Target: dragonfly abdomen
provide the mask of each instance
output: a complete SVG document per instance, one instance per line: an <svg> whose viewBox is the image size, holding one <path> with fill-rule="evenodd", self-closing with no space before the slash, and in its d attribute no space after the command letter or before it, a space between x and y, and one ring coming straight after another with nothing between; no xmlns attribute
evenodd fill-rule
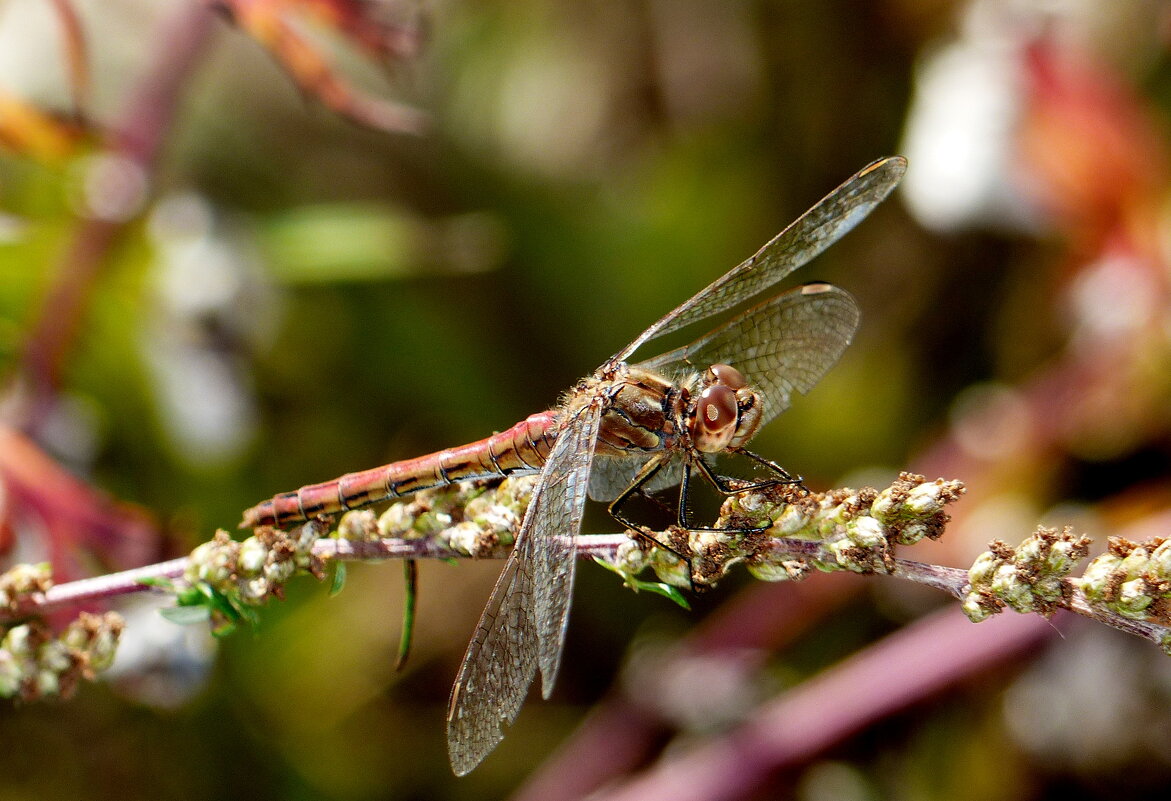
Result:
<svg viewBox="0 0 1171 801"><path fill-rule="evenodd" d="M241 528L269 525L283 526L308 519L321 514L332 514L460 481L483 479L535 472L543 466L556 438L556 411L545 411L531 416L502 432L463 446L342 476L335 480L304 486L295 491L280 494L249 509L244 514Z"/></svg>

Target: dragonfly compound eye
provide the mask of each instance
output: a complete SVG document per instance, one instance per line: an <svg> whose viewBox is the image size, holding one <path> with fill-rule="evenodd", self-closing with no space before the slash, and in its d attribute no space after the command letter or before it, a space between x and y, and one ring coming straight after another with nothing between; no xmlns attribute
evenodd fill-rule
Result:
<svg viewBox="0 0 1171 801"><path fill-rule="evenodd" d="M737 402L737 420L735 433L728 445L732 447L743 447L758 431L763 421L763 408L760 397L753 389L745 387L736 392Z"/></svg>
<svg viewBox="0 0 1171 801"><path fill-rule="evenodd" d="M716 384L704 390L701 394L698 407L700 423L704 431L711 434L716 434L735 427L738 419L738 404L735 391L727 386L720 384Z"/></svg>
<svg viewBox="0 0 1171 801"><path fill-rule="evenodd" d="M735 390L741 389L746 386L747 382L743 374L735 368L726 364L714 364L708 367L708 383L711 385L720 384Z"/></svg>

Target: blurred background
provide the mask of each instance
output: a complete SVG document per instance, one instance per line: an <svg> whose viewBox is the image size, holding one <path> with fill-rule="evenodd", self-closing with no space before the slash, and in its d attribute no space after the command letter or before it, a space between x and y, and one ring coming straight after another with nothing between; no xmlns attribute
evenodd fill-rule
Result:
<svg viewBox="0 0 1171 801"><path fill-rule="evenodd" d="M543 408L663 313L747 256L837 184L877 157L901 152L912 164L900 192L798 277L845 286L864 310L860 336L824 382L756 438L754 447L820 488L886 484L903 468L968 483L945 539L904 555L964 568L993 538L1018 543L1039 523L1074 526L1103 545L1109 534L1144 539L1171 531L1168 223L1171 6L1148 0L870 0L866 2L246 0L226 4L5 0L0 6L0 539L10 562L52 558L60 581L182 554L274 492L483 437ZM422 564L414 655L403 673L392 670L404 595L398 564L355 565L340 597L304 578L254 628L220 641L167 622L141 601L118 603L130 624L114 674L65 703L7 706L0 714L0 798L418 799L689 797L670 785L674 764L709 765L703 798L926 799L1163 797L1171 775L1171 662L1152 645L1077 619L969 625L941 595L888 580L817 576L799 585L762 585L738 571L683 612L657 596L632 594L595 565L580 566L563 670L551 701L531 700L499 749L467 779L450 775L443 723L450 682L501 563ZM750 731L782 730L795 692L825 715L796 733L807 749L738 748ZM898 700L868 713L807 682L844 663L859 669L867 695ZM940 655L941 631L961 664L931 688L916 681ZM881 672L865 672L878 644L895 651ZM590 514L589 531L612 531L604 514Z"/></svg>

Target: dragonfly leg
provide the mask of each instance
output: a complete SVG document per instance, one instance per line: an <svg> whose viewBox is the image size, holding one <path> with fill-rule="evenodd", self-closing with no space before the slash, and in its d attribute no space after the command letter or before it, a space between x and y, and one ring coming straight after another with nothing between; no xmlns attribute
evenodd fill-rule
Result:
<svg viewBox="0 0 1171 801"><path fill-rule="evenodd" d="M650 544L668 551L687 565L687 573L691 591L695 591L692 560L670 545L658 540L646 527L629 520L620 510L633 495L643 493L643 486L653 478L666 464L666 460L651 459L641 468L629 485L608 505L608 512L619 524L632 531L639 537ZM688 476L685 466L684 484Z"/></svg>
<svg viewBox="0 0 1171 801"><path fill-rule="evenodd" d="M762 481L733 486L728 478L716 473L707 462L700 457L688 462L684 469L683 480L680 485L678 516L679 526L692 531L718 530L714 527L710 527L693 525L687 518L688 512L688 495L692 464L694 464L707 480L721 493L729 496L751 491L757 491L780 485L796 485L805 490L801 476L794 476L773 461L741 447L734 452L747 456L776 474L776 476Z"/></svg>
<svg viewBox="0 0 1171 801"><path fill-rule="evenodd" d="M690 460L684 467L682 479L679 489L679 497L677 509L677 523L681 528L691 531L706 531L715 530L714 527L694 525L689 519L689 494L692 464ZM734 494L739 490L734 490L727 484L727 480L712 471L709 465L701 459L696 459L695 463L699 466L700 472L722 493L728 495Z"/></svg>
<svg viewBox="0 0 1171 801"><path fill-rule="evenodd" d="M733 485L728 478L714 472L703 459L695 459L694 462L713 486L724 495L734 495L750 491L757 491L780 485L795 485L802 489L806 489L801 476L794 476L775 462L744 448L738 448L731 452L746 456L773 473L773 477L759 481Z"/></svg>
<svg viewBox="0 0 1171 801"><path fill-rule="evenodd" d="M688 462L684 464L682 479L679 488L679 497L676 511L677 519L677 524L682 528L689 530L693 530L689 517L689 501L688 497L691 475L691 464Z"/></svg>
<svg viewBox="0 0 1171 801"><path fill-rule="evenodd" d="M776 485L795 485L804 490L808 491L804 485L802 476L794 476L777 463L745 448L739 448L735 452L742 454L753 460L775 474L776 478L763 482L759 485L751 485L749 489L763 488Z"/></svg>

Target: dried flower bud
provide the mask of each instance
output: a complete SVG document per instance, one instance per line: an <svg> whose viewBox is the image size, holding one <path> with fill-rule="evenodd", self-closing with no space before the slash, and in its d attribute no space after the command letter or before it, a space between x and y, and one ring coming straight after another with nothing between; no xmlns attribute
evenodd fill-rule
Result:
<svg viewBox="0 0 1171 801"><path fill-rule="evenodd" d="M247 577L253 577L259 574L263 568L268 555L268 547L254 536L243 541L240 545L237 560L237 565L240 575Z"/></svg>

